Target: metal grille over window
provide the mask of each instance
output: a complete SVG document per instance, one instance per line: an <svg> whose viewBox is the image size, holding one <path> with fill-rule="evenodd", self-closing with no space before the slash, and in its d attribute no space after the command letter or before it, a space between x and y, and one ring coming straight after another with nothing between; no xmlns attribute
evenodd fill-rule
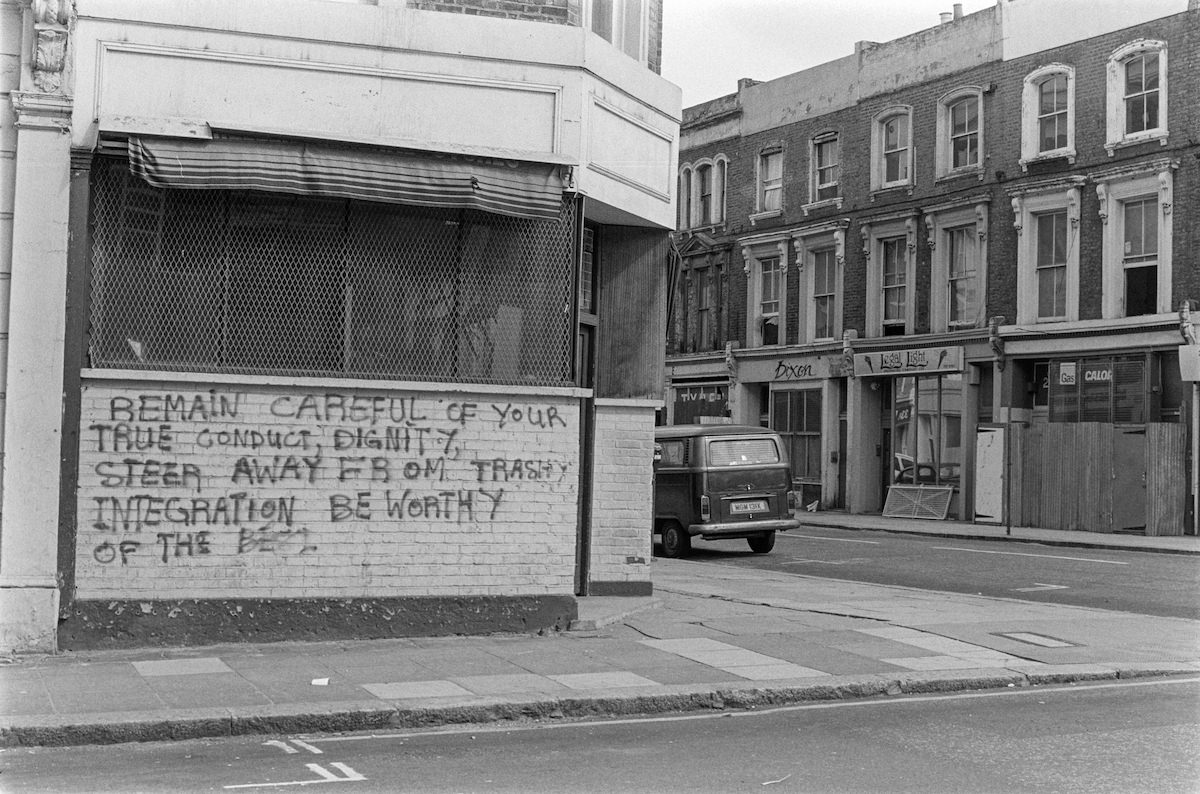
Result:
<svg viewBox="0 0 1200 794"><path fill-rule="evenodd" d="M557 221L510 217L476 210L423 208L340 199L247 191L158 189L130 176L123 160L103 157L93 170L93 233L89 355L92 367L508 384L569 385L572 377L572 281L574 258L575 204L564 200Z"/></svg>

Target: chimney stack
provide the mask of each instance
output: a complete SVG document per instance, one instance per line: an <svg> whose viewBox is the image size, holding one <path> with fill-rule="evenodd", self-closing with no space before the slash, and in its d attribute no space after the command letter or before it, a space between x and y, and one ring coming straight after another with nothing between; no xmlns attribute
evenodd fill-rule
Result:
<svg viewBox="0 0 1200 794"><path fill-rule="evenodd" d="M940 18L940 24L946 24L950 22L952 18L952 12L942 12L939 14Z"/></svg>
<svg viewBox="0 0 1200 794"><path fill-rule="evenodd" d="M953 6L953 19L956 20L962 19L963 15L963 7L962 3L955 3Z"/></svg>

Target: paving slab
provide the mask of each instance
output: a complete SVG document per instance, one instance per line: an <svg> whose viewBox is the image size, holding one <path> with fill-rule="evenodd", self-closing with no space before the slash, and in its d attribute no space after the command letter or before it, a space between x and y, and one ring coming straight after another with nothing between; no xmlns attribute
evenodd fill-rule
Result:
<svg viewBox="0 0 1200 794"><path fill-rule="evenodd" d="M138 741L238 734L362 730L513 719L551 719L747 708L838 699L1141 678L1154 675L1200 676L1200 621L1158 618L1094 609L849 582L681 560L653 560L653 597L612 599L587 598L575 631L552 635L509 635L143 649L17 657L0 666L0 743L11 745Z"/></svg>

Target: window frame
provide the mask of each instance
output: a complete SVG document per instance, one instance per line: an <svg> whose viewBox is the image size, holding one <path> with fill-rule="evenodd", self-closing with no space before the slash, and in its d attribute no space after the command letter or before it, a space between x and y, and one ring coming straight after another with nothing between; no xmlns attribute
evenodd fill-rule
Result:
<svg viewBox="0 0 1200 794"><path fill-rule="evenodd" d="M611 44L618 50L644 65L647 64L649 48L649 0L585 0L585 28ZM637 32L636 53L631 52L626 39L630 33L629 19L631 6L635 6ZM610 9L609 20L610 28L607 35L602 31L597 29L598 19L597 15L601 8Z"/></svg>
<svg viewBox="0 0 1200 794"><path fill-rule="evenodd" d="M1172 158L1161 158L1150 162L1144 162L1135 170L1124 167L1094 174L1102 224L1102 257L1103 277L1102 316L1107 319L1126 317L1124 287L1124 205L1131 200L1153 197L1157 208L1157 277L1156 314L1171 313L1173 269L1173 172L1178 168L1179 160Z"/></svg>
<svg viewBox="0 0 1200 794"><path fill-rule="evenodd" d="M984 90L982 86L962 86L946 94L938 101L936 157L938 178L949 178L967 175L975 175L982 180L984 176L985 145L984 122ZM974 100L976 107L976 125L974 131L976 151L976 162L957 167L953 165L954 147L953 110L956 105L969 100Z"/></svg>
<svg viewBox="0 0 1200 794"><path fill-rule="evenodd" d="M909 336L915 333L916 307L916 231L917 219L915 214L907 213L903 216L875 220L860 225L860 231L864 244L863 250L866 261L867 281L866 298L866 335L870 337L896 336L886 333L883 274L882 270L884 244L888 241L903 237L904 243L901 249L904 256L905 294L904 329L902 336Z"/></svg>
<svg viewBox="0 0 1200 794"><path fill-rule="evenodd" d="M932 332L952 331L983 327L986 323L988 242L990 198L985 196L979 196L966 203L931 208L924 218L931 255L930 327ZM975 318L971 321L951 321L951 288L950 235L969 227L976 236L976 245L973 260L975 300L974 310Z"/></svg>
<svg viewBox="0 0 1200 794"><path fill-rule="evenodd" d="M747 277L746 341L749 347L771 347L786 345L788 280L789 258L786 238L756 241L743 245L742 252L744 263L743 270ZM772 259L778 260L778 294L775 300L778 310L768 313L762 312L763 262ZM769 345L764 343L763 324L768 317L776 317L777 341Z"/></svg>
<svg viewBox="0 0 1200 794"><path fill-rule="evenodd" d="M1059 322L1074 322L1079 320L1079 231L1081 186L1085 180L1081 177L1073 177L1026 191L1010 194L1014 213L1014 227L1017 232L1017 324L1041 324ZM1038 314L1037 237L1036 216L1066 211L1066 240L1065 317L1041 319Z"/></svg>
<svg viewBox="0 0 1200 794"><path fill-rule="evenodd" d="M835 131L826 131L813 136L809 141L809 175L808 182L809 202L801 208L806 216L814 209L827 206L833 206L840 209L844 201L841 189L842 153L840 132ZM834 159L832 166L827 165L823 167L819 165L819 152L823 146L831 146ZM820 183L820 172L829 168L836 169L836 179L831 182ZM821 188L833 187L834 195L820 197Z"/></svg>
<svg viewBox="0 0 1200 794"><path fill-rule="evenodd" d="M710 158L706 158L680 165L679 189L680 193L679 228L684 230L724 224L726 215L728 159L723 153ZM704 170L708 170L711 180L709 213L705 214L700 200Z"/></svg>
<svg viewBox="0 0 1200 794"><path fill-rule="evenodd" d="M793 236L793 246L796 252L797 268L800 273L798 303L802 316L799 323L801 344L835 340L841 337L844 319L845 228L847 224L843 220L802 230ZM833 252L833 271L832 313L832 336L817 336L815 302L817 298L816 269L816 255L826 252Z"/></svg>
<svg viewBox="0 0 1200 794"><path fill-rule="evenodd" d="M872 192L908 187L910 192L915 185L915 149L913 137L913 116L912 107L907 105L899 105L885 108L872 117L871 151L871 188ZM902 162L906 170L904 177L891 181L887 181L887 155L891 152L903 151L899 149L888 150L885 138L887 125L893 119L901 120L898 129L903 129L906 142Z"/></svg>
<svg viewBox="0 0 1200 794"><path fill-rule="evenodd" d="M1022 127L1020 164L1025 171L1031 163L1064 158L1072 165L1076 160L1075 139L1075 70L1073 66L1057 62L1043 66L1024 77L1022 96ZM1045 81L1059 75L1066 77L1066 146L1044 151L1040 149L1040 88Z"/></svg>
<svg viewBox="0 0 1200 794"><path fill-rule="evenodd" d="M693 168L691 164L685 164L679 168L679 225L681 229L692 228L693 197Z"/></svg>
<svg viewBox="0 0 1200 794"><path fill-rule="evenodd" d="M784 147L780 144L773 144L760 149L756 161L755 184L755 211L750 217L752 225L759 220L782 215L784 203L783 191L784 183ZM779 175L777 179L768 179L767 170L770 159L778 156L779 170ZM778 206L771 208L767 207L767 191L777 192L778 198ZM772 184L768 185L769 180Z"/></svg>
<svg viewBox="0 0 1200 794"><path fill-rule="evenodd" d="M1168 141L1168 50L1166 41L1150 39L1137 39L1118 47L1110 56L1106 65L1107 87L1106 98L1106 137L1105 148L1111 158L1117 148L1155 141L1166 147ZM1125 68L1130 61L1151 53L1157 54L1158 63L1158 117L1156 126L1130 133L1126 132L1127 114L1127 96L1125 92Z"/></svg>
<svg viewBox="0 0 1200 794"><path fill-rule="evenodd" d="M770 426L780 437L795 480L818 484L823 479L825 402L826 396L823 386L810 384L802 386L790 386L771 389L769 410ZM802 428L793 427L790 421L792 417L791 402L799 400L804 422ZM805 450L805 465L801 467L796 465L795 451L798 444ZM780 407L786 421L778 423ZM815 394L815 406L810 404ZM810 469L809 463L814 464Z"/></svg>

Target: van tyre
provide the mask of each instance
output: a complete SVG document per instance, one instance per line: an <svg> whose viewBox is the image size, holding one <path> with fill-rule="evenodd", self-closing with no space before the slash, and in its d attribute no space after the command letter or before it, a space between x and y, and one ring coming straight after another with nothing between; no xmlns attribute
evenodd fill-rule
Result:
<svg viewBox="0 0 1200 794"><path fill-rule="evenodd" d="M752 537L747 538L748 544L752 552L761 554L770 552L773 548L775 541L775 531L768 531Z"/></svg>
<svg viewBox="0 0 1200 794"><path fill-rule="evenodd" d="M661 538L662 556L669 558L681 558L687 556L690 551L690 536L679 523L671 521L664 524L661 531Z"/></svg>

